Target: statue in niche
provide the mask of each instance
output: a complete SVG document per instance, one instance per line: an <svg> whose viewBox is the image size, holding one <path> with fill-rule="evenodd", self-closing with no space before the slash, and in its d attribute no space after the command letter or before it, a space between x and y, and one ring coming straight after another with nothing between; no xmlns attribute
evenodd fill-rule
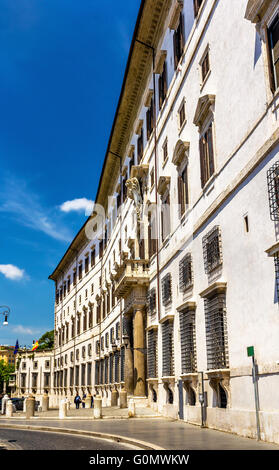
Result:
<svg viewBox="0 0 279 470"><path fill-rule="evenodd" d="M141 216L142 199L141 192L140 184L137 178L133 176L133 178L128 179L126 183L127 191L127 196L134 201L136 209L137 217L138 220L140 220Z"/></svg>

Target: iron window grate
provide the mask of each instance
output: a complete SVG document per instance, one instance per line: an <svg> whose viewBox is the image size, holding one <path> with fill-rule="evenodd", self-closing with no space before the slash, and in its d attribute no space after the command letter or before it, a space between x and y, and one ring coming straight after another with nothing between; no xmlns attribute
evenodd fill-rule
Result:
<svg viewBox="0 0 279 470"><path fill-rule="evenodd" d="M277 295L277 301L279 301L279 253L278 253L274 256L275 272L276 289Z"/></svg>
<svg viewBox="0 0 279 470"><path fill-rule="evenodd" d="M158 376L157 363L157 331L153 329L149 331L148 332L148 349L147 362L148 376L149 378L153 378Z"/></svg>
<svg viewBox="0 0 279 470"><path fill-rule="evenodd" d="M163 366L162 370L163 376L172 376L174 371L173 345L173 323L168 321L167 321L163 323L162 328L162 345L163 353L162 357L163 361Z"/></svg>
<svg viewBox="0 0 279 470"><path fill-rule="evenodd" d="M181 355L182 373L187 373L196 372L197 368L196 355L196 342L195 319L195 312L188 310L186 311L181 311L179 316L180 324L181 346Z"/></svg>
<svg viewBox="0 0 279 470"><path fill-rule="evenodd" d="M206 274L208 274L216 268L222 264L222 252L221 235L220 226L216 226L202 239L203 247L204 265Z"/></svg>
<svg viewBox="0 0 279 470"><path fill-rule="evenodd" d="M119 351L116 351L114 355L115 365L115 382L118 383L119 383Z"/></svg>
<svg viewBox="0 0 279 470"><path fill-rule="evenodd" d="M148 310L150 315L153 315L155 313L156 309L156 290L157 289L153 288L149 291L148 298Z"/></svg>
<svg viewBox="0 0 279 470"><path fill-rule="evenodd" d="M207 363L208 369L220 369L229 367L228 348L227 328L226 317L226 299L225 294L217 294L212 297L205 300L205 315L206 337L207 359Z"/></svg>
<svg viewBox="0 0 279 470"><path fill-rule="evenodd" d="M279 162L278 160L267 172L267 178L268 192L270 212L270 217L272 221L278 221L279 219Z"/></svg>
<svg viewBox="0 0 279 470"><path fill-rule="evenodd" d="M180 291L184 291L193 285L193 278L192 261L192 257L190 253L189 253L184 256L184 258L180 261L179 266L179 283Z"/></svg>
<svg viewBox="0 0 279 470"><path fill-rule="evenodd" d="M172 300L171 279L171 275L169 272L162 280L162 302L164 306L167 306Z"/></svg>
<svg viewBox="0 0 279 470"><path fill-rule="evenodd" d="M123 346L121 349L121 375L120 373L121 377L121 382L124 382L125 380L125 349Z"/></svg>

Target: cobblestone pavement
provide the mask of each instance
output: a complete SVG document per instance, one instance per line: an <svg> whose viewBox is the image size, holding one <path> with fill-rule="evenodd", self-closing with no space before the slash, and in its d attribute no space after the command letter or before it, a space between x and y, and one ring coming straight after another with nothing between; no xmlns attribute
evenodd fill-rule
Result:
<svg viewBox="0 0 279 470"><path fill-rule="evenodd" d="M15 424L24 425L23 424L35 426L49 426L62 429L83 430L112 434L127 437L154 444L168 450L180 449L183 450L279 450L279 446L242 437L231 434L188 424L180 421L168 420L163 418L151 419L130 419L98 420L86 420L70 419L60 420L32 419L28 420L18 419L8 419L2 418L0 421L0 429L2 424L17 425Z"/></svg>

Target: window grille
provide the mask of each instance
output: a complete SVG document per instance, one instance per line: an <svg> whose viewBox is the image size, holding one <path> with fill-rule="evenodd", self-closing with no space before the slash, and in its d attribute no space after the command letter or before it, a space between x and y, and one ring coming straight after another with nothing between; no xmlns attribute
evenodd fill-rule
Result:
<svg viewBox="0 0 279 470"><path fill-rule="evenodd" d="M99 365L99 361L95 361L95 385L99 385L100 384L99 375L100 369Z"/></svg>
<svg viewBox="0 0 279 470"><path fill-rule="evenodd" d="M195 323L195 312L190 310L181 311L179 316L180 324L181 348L181 358L182 372L183 374L187 373L196 372L196 346Z"/></svg>
<svg viewBox="0 0 279 470"><path fill-rule="evenodd" d="M77 348L76 353L76 360L79 360L79 351Z"/></svg>
<svg viewBox="0 0 279 470"><path fill-rule="evenodd" d="M221 235L220 226L215 226L203 239L203 254L204 258L205 272L208 274L216 268L222 264L222 254Z"/></svg>
<svg viewBox="0 0 279 470"><path fill-rule="evenodd" d="M154 378L158 376L157 365L157 331L153 329L149 331L148 332L148 354L147 358L148 376L150 378Z"/></svg>
<svg viewBox="0 0 279 470"><path fill-rule="evenodd" d="M87 366L87 385L91 385L91 374L92 376L91 372L92 368L91 363L88 363Z"/></svg>
<svg viewBox="0 0 279 470"><path fill-rule="evenodd" d="M103 358L100 362L100 384L103 384L104 382L104 362Z"/></svg>
<svg viewBox="0 0 279 470"><path fill-rule="evenodd" d="M156 289L154 288L152 288L149 293L148 298L148 308L150 315L154 314L156 310Z"/></svg>
<svg viewBox="0 0 279 470"><path fill-rule="evenodd" d="M105 347L108 348L109 346L109 333L106 333L105 336Z"/></svg>
<svg viewBox="0 0 279 470"><path fill-rule="evenodd" d="M124 382L125 380L125 347L122 347L121 350L121 382Z"/></svg>
<svg viewBox="0 0 279 470"><path fill-rule="evenodd" d="M119 383L119 351L117 350L114 355L115 367L115 382L118 383Z"/></svg>
<svg viewBox="0 0 279 470"><path fill-rule="evenodd" d="M81 369L81 385L84 386L85 384L85 364L82 364Z"/></svg>
<svg viewBox="0 0 279 470"><path fill-rule="evenodd" d="M277 301L279 301L279 253L276 253L275 257L274 255L275 271L275 277L276 285L277 297Z"/></svg>
<svg viewBox="0 0 279 470"><path fill-rule="evenodd" d="M166 306L170 303L171 303L172 298L171 287L171 275L169 272L162 280L162 302L164 306Z"/></svg>
<svg viewBox="0 0 279 470"><path fill-rule="evenodd" d="M100 355L100 341L96 341L96 355Z"/></svg>
<svg viewBox="0 0 279 470"><path fill-rule="evenodd" d="M78 386L79 384L79 366L76 366L75 369L76 374L75 381L75 385Z"/></svg>
<svg viewBox="0 0 279 470"><path fill-rule="evenodd" d="M179 266L179 285L180 291L184 291L193 285L192 261L192 257L190 253L189 253L184 256L184 258L180 261Z"/></svg>
<svg viewBox="0 0 279 470"><path fill-rule="evenodd" d="M111 354L109 358L109 382L110 384L113 383L113 355Z"/></svg>
<svg viewBox="0 0 279 470"><path fill-rule="evenodd" d="M116 325L116 339L119 340L120 338L120 322L117 322Z"/></svg>
<svg viewBox="0 0 279 470"><path fill-rule="evenodd" d="M92 353L92 346L90 343L88 346L88 356L90 357Z"/></svg>
<svg viewBox="0 0 279 470"><path fill-rule="evenodd" d="M84 345L82 348L82 357L85 358L86 350Z"/></svg>
<svg viewBox="0 0 279 470"><path fill-rule="evenodd" d="M114 341L114 330L113 326L110 330L110 343L112 344Z"/></svg>
<svg viewBox="0 0 279 470"><path fill-rule="evenodd" d="M107 384L108 382L108 371L109 359L107 356L105 359L105 376L104 383Z"/></svg>
<svg viewBox="0 0 279 470"><path fill-rule="evenodd" d="M228 352L227 325L226 322L226 302L225 293L221 294L216 294L209 298L205 298L205 315L206 337L207 359L207 365L208 369L220 369L229 367Z"/></svg>
<svg viewBox="0 0 279 470"><path fill-rule="evenodd" d="M162 370L163 376L172 376L174 372L173 348L173 323L169 321L165 321L162 326L162 339L163 353L162 357L163 361L163 368Z"/></svg>
<svg viewBox="0 0 279 470"><path fill-rule="evenodd" d="M270 216L271 220L275 221L279 221L279 162L278 160L267 172L267 177L268 191L270 211Z"/></svg>

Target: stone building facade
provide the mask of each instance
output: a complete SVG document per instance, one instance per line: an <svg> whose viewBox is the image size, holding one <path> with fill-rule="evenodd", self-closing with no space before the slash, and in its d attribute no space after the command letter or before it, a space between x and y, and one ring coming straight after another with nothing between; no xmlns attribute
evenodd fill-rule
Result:
<svg viewBox="0 0 279 470"><path fill-rule="evenodd" d="M124 79L95 200L95 210L78 233L51 276L56 285L54 372L51 399L54 406L64 396L73 397L76 391L102 395L104 406L110 406L111 390L124 388L139 403L146 403L164 415L198 424L202 422L199 398L204 397L203 418L206 426L252 437L257 434L252 363L246 348L254 345L259 397L261 439L279 443L279 313L278 309L279 251L278 231L279 175L279 6L276 0L144 0L141 5L132 42Z"/></svg>

